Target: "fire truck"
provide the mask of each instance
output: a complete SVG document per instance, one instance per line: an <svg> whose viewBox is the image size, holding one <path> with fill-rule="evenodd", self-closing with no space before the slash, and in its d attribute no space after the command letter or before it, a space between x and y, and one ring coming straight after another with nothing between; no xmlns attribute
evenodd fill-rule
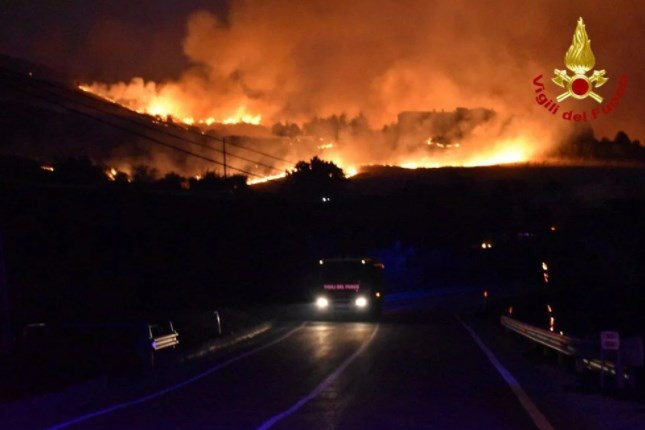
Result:
<svg viewBox="0 0 645 430"><path fill-rule="evenodd" d="M317 316L330 316L340 314L346 314L364 317L376 317L380 315L384 296L383 281L384 264L371 258L334 258L319 260L319 271L313 289L313 302Z"/></svg>

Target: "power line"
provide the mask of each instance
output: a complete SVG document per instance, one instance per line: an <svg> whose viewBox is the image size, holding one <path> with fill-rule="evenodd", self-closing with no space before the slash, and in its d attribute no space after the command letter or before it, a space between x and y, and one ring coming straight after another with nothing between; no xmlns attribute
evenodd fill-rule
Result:
<svg viewBox="0 0 645 430"><path fill-rule="evenodd" d="M97 117L93 115L65 105L59 102L50 99L41 95L31 93L27 90L15 87L15 89L32 97L38 98L46 102L74 113L91 119L109 126L113 127L163 146L188 155L216 164L224 166L224 163L192 152L160 140L132 130L120 125L112 123L103 119ZM229 168L247 175L261 178L262 176L248 171L230 166L226 166Z"/></svg>
<svg viewBox="0 0 645 430"><path fill-rule="evenodd" d="M76 96L80 95L94 102L99 101L103 103L110 103L105 98L82 91L73 90L62 84L30 76L29 81L43 84L63 90ZM226 144L278 161L291 165L295 164L294 162L254 149L246 147L237 143L232 142L229 140ZM224 138L219 137L199 132L181 127L185 132L200 137L205 137L212 140L223 142ZM174 135L166 131L155 128L154 130L188 142L200 145L204 145L199 142L191 141L183 137ZM0 69L13 75L20 79L27 80L24 76L4 67L0 67ZM147 126L147 124L127 118L123 119L143 126ZM112 102L121 109L134 113L135 112L116 103ZM282 170L269 166L264 166L276 170ZM220 150L211 147L211 149L218 151ZM251 163L259 164L251 160ZM234 155L229 153L230 157Z"/></svg>
<svg viewBox="0 0 645 430"><path fill-rule="evenodd" d="M289 165L293 165L297 164L292 161L280 158L264 152L254 149L249 148L239 144L228 141L227 140L227 144L245 150L256 153L256 154L264 156ZM186 130L196 135L197 133L191 130ZM211 138L215 138L211 136Z"/></svg>
<svg viewBox="0 0 645 430"><path fill-rule="evenodd" d="M70 96L42 88L40 90L61 98L65 98L70 101L85 108L94 110L121 120L152 131L160 133L187 143L196 145L219 153L224 155L224 150L199 142L192 140L186 138L159 128L159 127L122 116L117 113L108 111L95 106L79 102L76 98L80 95L90 99L94 102L99 101L82 92L78 92L41 80L32 78L27 82L35 81L37 83L44 83L50 86L54 86L72 94L76 96L73 100ZM272 170L279 171L283 170L273 166L254 160L228 152L226 155L232 158L236 158L252 164ZM216 140L220 140L208 135L193 132L190 134L195 134L201 137L206 137ZM118 104L115 108L126 110ZM100 102L105 104L107 102L100 100ZM226 144L232 144L228 140ZM183 129L189 133L190 130ZM224 139L221 139L222 143L224 144ZM130 114L131 111L127 110Z"/></svg>

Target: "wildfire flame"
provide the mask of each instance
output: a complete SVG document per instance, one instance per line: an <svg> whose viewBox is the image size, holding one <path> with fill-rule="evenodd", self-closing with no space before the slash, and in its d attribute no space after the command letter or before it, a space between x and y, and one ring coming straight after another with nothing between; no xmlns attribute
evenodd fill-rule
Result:
<svg viewBox="0 0 645 430"><path fill-rule="evenodd" d="M240 106L234 114L223 119L222 124L232 124L243 123L255 125L260 125L262 118L262 114L252 114L248 112L245 106Z"/></svg>
<svg viewBox="0 0 645 430"><path fill-rule="evenodd" d="M408 168L471 167L523 163L533 160L537 146L528 136L510 138L501 136L493 140L484 132L474 137L462 136L464 140L458 143L429 137L422 139L416 147L403 145L396 151L384 152L384 142L368 143L372 138L379 139L384 135L369 135L365 137L344 135L330 140L320 137L299 138L287 141L295 153L284 156L293 160L308 159L316 155L337 165L344 171L346 177L352 177L360 173L360 166L379 165L390 165ZM158 121L172 121L203 128L216 124L235 124L244 123L262 126L262 114L251 111L244 102L228 110L223 109L203 117L198 116L199 105L195 105L195 98L190 93L166 90L164 86L150 82L146 83L141 79L134 79L130 84L121 83L110 86L97 83L79 86L80 89L137 112L155 116ZM286 177L284 171L275 175L276 170L285 169L285 165L275 166L274 172L257 170L259 166L237 165L253 174L247 179L250 185L261 183ZM118 173L115 169L108 169L105 173L109 180L115 181ZM161 171L173 171L173 165L154 165ZM179 173L194 176L201 167ZM235 103L228 103L229 108ZM231 162L240 161L233 158Z"/></svg>
<svg viewBox="0 0 645 430"><path fill-rule="evenodd" d="M318 2L300 2L296 9L291 2L233 1L227 2L227 13L219 14L200 9L188 17L181 45L188 66L173 76L156 72L165 79L160 84L139 78L114 84L88 83L80 88L136 111L193 127L216 126L218 135L238 135L244 151L227 142L227 165L239 173L249 173L250 184L282 177L284 169L293 169L293 162L319 157L340 165L348 177L358 173L361 166L377 165L428 168L449 166L464 167L543 161L569 133L569 125L545 115L532 115L536 104L526 98L527 79L536 63L514 60L535 52L554 29L537 24L525 42L513 50L499 50L502 42L516 36L516 25L499 26L493 33L489 32L488 12L506 22L514 22L515 8L464 8L459 2L414 2L414 7L403 8L396 2L361 2L325 1L326 13L321 15ZM223 154L179 141L173 143L209 157L214 164L152 145L137 151L120 148L109 161L121 170L125 164L147 163L161 174L173 171L189 178L209 169L222 170ZM582 75L596 66L583 18L579 19L565 57L566 70ZM457 40L463 33L463 20L446 20L455 11L466 14L471 31L481 35L469 49L453 49L445 40ZM549 8L546 18L569 14L571 8ZM477 79L500 72L500 64L504 65L500 79ZM593 88L600 86L601 77L588 77ZM623 26L632 33L637 25L627 19ZM254 124L261 127L224 127L236 123ZM221 148L206 136L198 141ZM482 107L495 114L467 112ZM146 40L158 38L153 32L146 32ZM428 115L398 115L428 111ZM452 118L450 114L459 107L464 108ZM400 12L406 9L415 10L413 15Z"/></svg>
<svg viewBox="0 0 645 430"><path fill-rule="evenodd" d="M110 168L104 172L110 181L115 181L118 173L116 169L112 168Z"/></svg>
<svg viewBox="0 0 645 430"><path fill-rule="evenodd" d="M274 180L281 179L285 177L286 177L286 173L279 173L281 174L265 176L260 178L249 178L248 183L250 185L257 185L255 184L265 183Z"/></svg>
<svg viewBox="0 0 645 430"><path fill-rule="evenodd" d="M508 164L516 164L529 162L533 158L534 146L527 140L519 138L501 141L491 151L473 154L469 156L464 157L455 153L451 156L447 156L439 159L430 157L421 157L402 161L399 165L407 169L426 168L455 167L477 167ZM453 148L459 148L459 146L453 146Z"/></svg>
<svg viewBox="0 0 645 430"><path fill-rule="evenodd" d="M82 84L77 87L81 90L93 94L110 102L115 103L141 114L147 114L164 120L175 119L187 125L204 125L209 126L216 123L225 124L238 124L242 123L256 125L261 125L263 115L251 112L243 103L228 112L218 112L219 114L208 115L200 118L193 114L192 109L187 103L183 102L182 98L170 91L165 91L164 87L151 82L145 83L141 78L134 78L130 84L116 84L111 86L98 83L88 84Z"/></svg>
<svg viewBox="0 0 645 430"><path fill-rule="evenodd" d="M590 45L591 41L588 37L582 17L580 17L577 23L576 29L573 36L572 43L565 56L565 63L568 69L577 74L584 74L595 66L595 58Z"/></svg>

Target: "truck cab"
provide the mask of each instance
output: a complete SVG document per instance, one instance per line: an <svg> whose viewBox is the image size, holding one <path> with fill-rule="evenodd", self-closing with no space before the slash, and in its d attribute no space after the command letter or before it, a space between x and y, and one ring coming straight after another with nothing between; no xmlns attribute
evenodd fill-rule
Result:
<svg viewBox="0 0 645 430"><path fill-rule="evenodd" d="M382 306L384 293L383 288L383 276L384 266L381 262L368 257L363 258L336 258L319 260L319 271L313 289L313 302L316 314L320 316L329 316L341 314L346 314L364 317L374 317L380 314Z"/></svg>

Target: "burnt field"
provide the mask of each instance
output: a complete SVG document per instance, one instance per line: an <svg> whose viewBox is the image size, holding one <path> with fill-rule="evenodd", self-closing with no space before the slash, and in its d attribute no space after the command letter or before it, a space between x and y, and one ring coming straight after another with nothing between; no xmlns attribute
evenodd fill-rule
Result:
<svg viewBox="0 0 645 430"><path fill-rule="evenodd" d="M295 302L307 299L307 284L316 269L316 261L321 257L368 255L384 260L391 291L458 285L517 283L540 285L545 294L556 295L572 320L585 322L578 329L590 330L599 324L626 327L631 331L641 331L640 308L643 302L642 221L645 210L642 187L644 170L639 168L518 166L512 167L420 169L372 168L350 180L333 195L321 195L317 192L292 194L268 184L238 193L161 192L121 186L82 187L5 183L0 186L0 222L10 289L9 301L14 328L33 321L126 317L143 312L274 302ZM550 283L543 285L542 261L550 262ZM492 249L481 249L482 242L492 243ZM602 319L596 307L603 306Z"/></svg>

